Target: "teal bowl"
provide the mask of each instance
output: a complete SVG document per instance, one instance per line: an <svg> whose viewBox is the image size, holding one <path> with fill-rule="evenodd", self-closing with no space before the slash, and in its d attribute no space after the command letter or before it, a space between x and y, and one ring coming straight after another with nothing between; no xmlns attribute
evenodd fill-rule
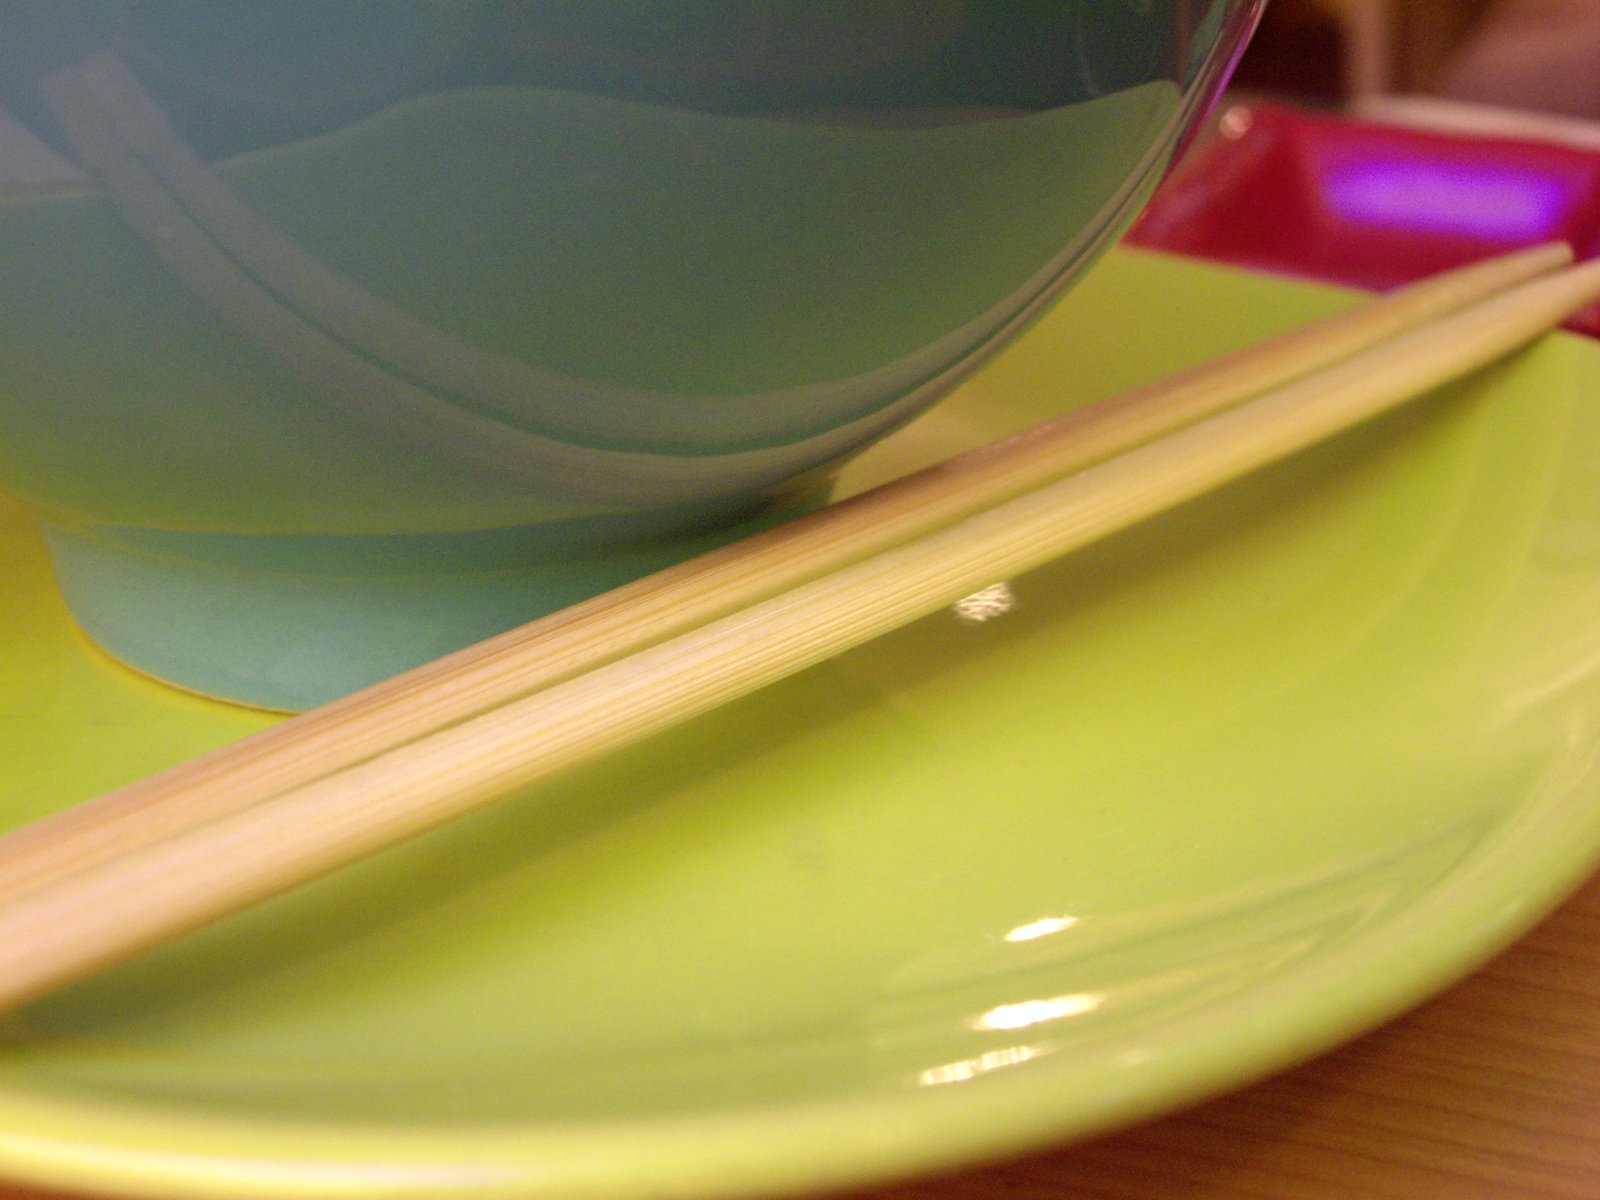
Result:
<svg viewBox="0 0 1600 1200"><path fill-rule="evenodd" d="M792 0L613 3L260 0L114 0L59 6L0 0L0 485L38 510L67 604L89 635L130 667L199 692L279 709L314 705L818 503L837 464L922 411L1025 323L1127 225L1220 87L1257 14L1258 0Z"/></svg>

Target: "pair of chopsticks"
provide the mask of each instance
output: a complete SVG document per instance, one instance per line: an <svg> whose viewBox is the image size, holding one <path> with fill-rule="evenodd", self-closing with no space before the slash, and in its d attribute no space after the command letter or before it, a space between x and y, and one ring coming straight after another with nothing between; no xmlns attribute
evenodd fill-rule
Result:
<svg viewBox="0 0 1600 1200"><path fill-rule="evenodd" d="M1574 267L1567 246L1538 247L1440 276L1271 341L1077 411L527 625L0 838L0 1009L14 1007L132 955L754 690L1257 469L1496 360L1600 297L1600 261Z"/></svg>

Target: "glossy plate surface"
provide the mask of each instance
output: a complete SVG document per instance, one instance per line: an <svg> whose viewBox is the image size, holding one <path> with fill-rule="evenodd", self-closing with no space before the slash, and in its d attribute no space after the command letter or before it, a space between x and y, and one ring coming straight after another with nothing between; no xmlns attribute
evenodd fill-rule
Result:
<svg viewBox="0 0 1600 1200"><path fill-rule="evenodd" d="M0 1176L124 1195L733 1195L861 1184L1085 1136L1283 1068L1416 1002L1508 942L1591 870L1600 849L1600 344L1563 336L1411 409L1116 539L595 767L213 929L0 1023ZM1110 256L1037 328L935 412L856 464L850 487L1349 303L1344 294L1131 251ZM101 659L67 624L31 524L0 507L0 823L13 824L259 726L272 718L176 694Z"/></svg>

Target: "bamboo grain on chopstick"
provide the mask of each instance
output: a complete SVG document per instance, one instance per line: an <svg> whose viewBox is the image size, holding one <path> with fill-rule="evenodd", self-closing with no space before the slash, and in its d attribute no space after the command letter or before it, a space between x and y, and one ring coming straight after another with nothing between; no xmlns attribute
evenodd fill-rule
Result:
<svg viewBox="0 0 1600 1200"><path fill-rule="evenodd" d="M1486 297L1571 263L1571 248L1558 243L1528 249L1439 275L1259 344L1081 409L510 631L0 838L0 901L30 892L45 883L350 766L432 731L641 649L1219 411Z"/></svg>
<svg viewBox="0 0 1600 1200"><path fill-rule="evenodd" d="M509 793L707 711L932 612L989 583L1023 572L1298 451L1495 360L1600 296L1600 261L1530 283L1137 448L679 635L252 805L0 903L0 1008L15 1006L138 952L485 805Z"/></svg>

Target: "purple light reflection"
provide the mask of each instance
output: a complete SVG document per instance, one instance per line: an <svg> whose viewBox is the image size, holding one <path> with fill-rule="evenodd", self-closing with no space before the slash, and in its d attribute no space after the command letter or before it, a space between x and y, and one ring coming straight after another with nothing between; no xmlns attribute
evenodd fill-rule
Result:
<svg viewBox="0 0 1600 1200"><path fill-rule="evenodd" d="M1435 233L1470 235L1502 242L1538 241L1557 231L1575 199L1561 178L1527 169L1395 158L1366 160L1331 169L1324 175L1324 191L1331 208L1343 217L1369 224Z"/></svg>

